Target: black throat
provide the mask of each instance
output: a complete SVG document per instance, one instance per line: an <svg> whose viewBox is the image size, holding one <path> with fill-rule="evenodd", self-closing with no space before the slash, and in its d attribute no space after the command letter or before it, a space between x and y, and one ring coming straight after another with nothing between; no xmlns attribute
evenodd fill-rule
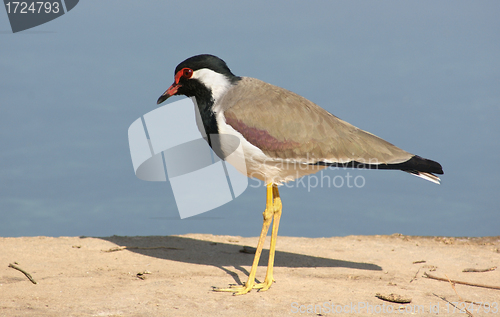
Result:
<svg viewBox="0 0 500 317"><path fill-rule="evenodd" d="M201 118L207 137L207 141L212 148L212 143L210 139L210 135L219 134L219 130L217 125L216 116L213 110L213 108L215 101L212 95L212 91L198 80L190 80L186 82L186 91L185 95L189 97L195 97L197 105ZM230 78L230 82L234 84L242 78L235 76L232 78Z"/></svg>
<svg viewBox="0 0 500 317"><path fill-rule="evenodd" d="M197 106L200 114L205 131L206 135L215 134L219 133L216 120L215 114L212 109L215 101L213 98L211 90L199 81L195 79L191 79L182 82L182 86L179 90L180 94L182 94L188 97L195 97ZM210 145L210 141L208 140L208 141Z"/></svg>
<svg viewBox="0 0 500 317"><path fill-rule="evenodd" d="M219 134L219 130L217 124L215 113L213 111L214 99L213 99L210 91L209 90L210 95L209 98L199 96L195 96L198 108L206 134L208 139L207 140L210 146L212 145L210 139L210 134Z"/></svg>

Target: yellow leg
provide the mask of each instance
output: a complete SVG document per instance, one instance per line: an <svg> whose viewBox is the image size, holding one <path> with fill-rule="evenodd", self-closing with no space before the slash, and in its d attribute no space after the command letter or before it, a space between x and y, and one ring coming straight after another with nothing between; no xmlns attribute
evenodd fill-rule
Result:
<svg viewBox="0 0 500 317"><path fill-rule="evenodd" d="M275 253L276 244L280 219L282 210L282 205L277 185L273 185L273 205L274 209L273 224L271 239L268 265L264 282L258 284L253 287L256 288L260 288L261 291L265 291L269 289L274 281L273 272Z"/></svg>
<svg viewBox="0 0 500 317"><path fill-rule="evenodd" d="M263 214L264 221L254 259L250 273L247 281L244 285L240 286L236 286L228 288L214 288L213 291L231 292L235 293L232 295L240 295L248 293L254 286L255 282L255 277L260 258L267 233L272 220L273 220L274 209L273 200L273 184L271 183L267 185L267 197L266 208ZM274 226L273 231L274 233Z"/></svg>

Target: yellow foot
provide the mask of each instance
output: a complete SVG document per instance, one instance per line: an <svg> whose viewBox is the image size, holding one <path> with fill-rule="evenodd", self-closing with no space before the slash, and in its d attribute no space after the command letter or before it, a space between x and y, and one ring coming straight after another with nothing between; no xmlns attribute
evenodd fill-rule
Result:
<svg viewBox="0 0 500 317"><path fill-rule="evenodd" d="M275 280L270 280L262 283L258 283L251 285L246 286L246 282L244 285L240 285L232 284L227 288L221 288L213 287L213 291L220 292L232 292L234 296L235 295L242 295L247 293L251 290L253 289L257 289L260 291L265 291L269 289L274 281Z"/></svg>
<svg viewBox="0 0 500 317"><path fill-rule="evenodd" d="M259 290L259 292L264 292L268 290L271 286L272 284L273 286L273 281L268 282L260 283L254 285L253 288Z"/></svg>
<svg viewBox="0 0 500 317"><path fill-rule="evenodd" d="M266 280L262 283L258 283L253 286L254 289L259 289L259 291L266 291L270 288L274 281L274 279L268 279L270 280Z"/></svg>
<svg viewBox="0 0 500 317"><path fill-rule="evenodd" d="M221 288L213 287L213 291L220 292L232 292L234 296L235 295L242 295L248 293L252 288L252 286L246 287L248 286L242 285L237 285L233 284L228 287L230 288Z"/></svg>

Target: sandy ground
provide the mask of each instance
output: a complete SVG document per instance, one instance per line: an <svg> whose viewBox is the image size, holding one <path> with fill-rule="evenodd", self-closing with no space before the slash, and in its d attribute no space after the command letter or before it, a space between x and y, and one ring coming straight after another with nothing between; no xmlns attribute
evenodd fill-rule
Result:
<svg viewBox="0 0 500 317"><path fill-rule="evenodd" d="M500 290L456 284L454 291L450 283L423 277L424 271L439 277L447 276L451 279L500 287L500 269L483 272L462 272L466 268L485 269L500 265L500 237L476 238L455 238L419 237L398 235L384 236L355 236L312 239L308 238L278 237L274 285L266 292L253 291L243 296L212 292L211 287L246 281L254 255L240 252L243 246L255 246L258 238L190 234L181 236L151 237L38 237L0 238L0 316L277 316L392 315L396 313L421 316L463 315L449 303L468 301L467 306L474 316L500 316ZM409 304L392 303L377 298L375 293L400 295L411 300ZM264 278L268 252L264 252L257 275L260 282ZM14 263L32 275L37 284L31 283L23 273L7 266ZM111 252L104 252L116 247L128 247ZM489 302L491 307L479 304Z"/></svg>

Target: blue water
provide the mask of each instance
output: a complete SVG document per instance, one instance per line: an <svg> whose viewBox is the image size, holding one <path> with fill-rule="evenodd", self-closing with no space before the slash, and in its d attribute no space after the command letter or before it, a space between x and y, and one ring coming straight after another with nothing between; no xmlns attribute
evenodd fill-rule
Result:
<svg viewBox="0 0 500 317"><path fill-rule="evenodd" d="M365 186L308 188L300 183L280 189L284 207L279 235L311 237L400 233L414 235L477 236L497 235L500 222L499 180L496 163L500 157L500 124L500 76L499 2L408 3L394 2L375 3L337 2L317 4L259 3L240 3L231 7L200 3L195 7L182 3L125 3L116 11L117 2L80 2L64 16L26 32L11 34L6 13L0 9L0 146L0 236L59 236L160 235L203 233L254 236L259 235L265 203L265 189L249 187L242 195L224 206L192 218L180 219L169 183L144 182L135 177L128 148L127 129L134 120L155 108L156 99L173 81L174 68L183 59L199 53L212 53L223 58L235 74L255 77L301 94L348 122L373 133L408 151L441 162L445 173L439 186L400 171L329 171L329 177L363 177ZM186 23L184 12L189 12L190 23Z"/></svg>

